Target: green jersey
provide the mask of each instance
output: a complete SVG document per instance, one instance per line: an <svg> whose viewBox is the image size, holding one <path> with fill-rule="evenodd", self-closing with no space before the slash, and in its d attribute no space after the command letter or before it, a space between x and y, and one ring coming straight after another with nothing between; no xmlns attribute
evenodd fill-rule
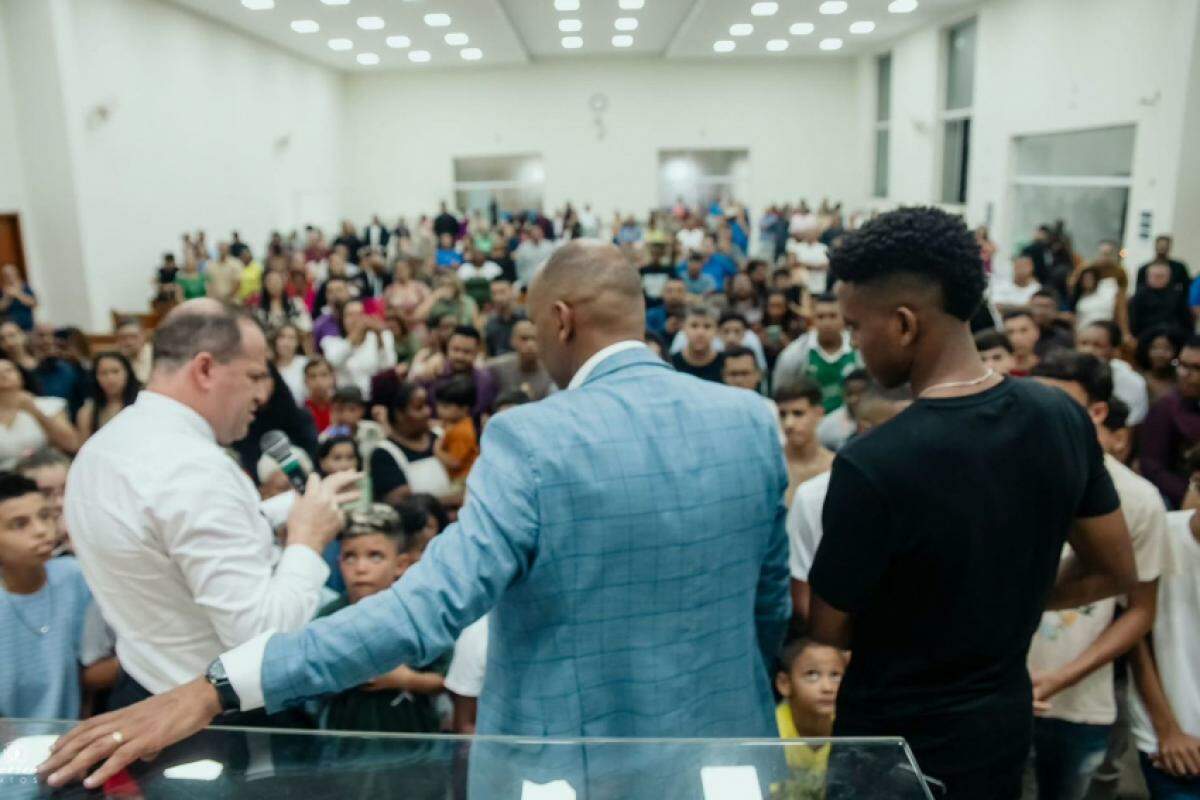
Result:
<svg viewBox="0 0 1200 800"><path fill-rule="evenodd" d="M815 341L808 353L808 361L803 372L821 386L825 412L829 413L842 406L844 397L843 384L845 376L862 365L858 353L854 348L847 346L841 348L832 356L827 355Z"/></svg>

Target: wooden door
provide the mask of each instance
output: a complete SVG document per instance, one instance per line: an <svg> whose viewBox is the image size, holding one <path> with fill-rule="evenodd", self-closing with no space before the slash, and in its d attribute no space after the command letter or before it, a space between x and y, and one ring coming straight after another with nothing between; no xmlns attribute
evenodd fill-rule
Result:
<svg viewBox="0 0 1200 800"><path fill-rule="evenodd" d="M0 266L11 263L16 265L22 276L27 282L26 267L20 229L19 220L16 214L0 214Z"/></svg>

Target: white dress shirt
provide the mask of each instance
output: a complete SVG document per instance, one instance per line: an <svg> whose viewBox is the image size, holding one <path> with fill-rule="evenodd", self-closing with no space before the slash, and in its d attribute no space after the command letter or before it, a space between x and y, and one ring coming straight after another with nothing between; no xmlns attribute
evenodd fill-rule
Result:
<svg viewBox="0 0 1200 800"><path fill-rule="evenodd" d="M397 359L393 334L389 329L377 333L369 332L357 347L347 339L339 336L326 336L321 341L320 346L326 358L334 369L336 382L339 387L352 385L359 387L365 397L370 397L371 378L378 373L396 366Z"/></svg>
<svg viewBox="0 0 1200 800"><path fill-rule="evenodd" d="M638 347L646 347L645 343L639 340L624 340L609 345L596 352L584 362L569 382L567 389L573 389L582 385L601 362L618 353Z"/></svg>
<svg viewBox="0 0 1200 800"><path fill-rule="evenodd" d="M65 503L66 518L84 575L104 616L117 634L116 652L123 669L150 692L161 693L197 677L221 653L264 632L296 630L314 615L329 568L319 554L304 545L287 546L273 571L273 529L259 507L259 494L236 462L218 444L211 426L193 409L163 395L143 390L136 401L103 427L83 447L69 472Z"/></svg>

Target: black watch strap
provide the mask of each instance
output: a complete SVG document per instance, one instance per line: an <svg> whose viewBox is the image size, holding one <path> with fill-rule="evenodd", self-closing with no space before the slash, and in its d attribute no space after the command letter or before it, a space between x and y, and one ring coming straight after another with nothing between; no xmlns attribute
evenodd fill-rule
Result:
<svg viewBox="0 0 1200 800"><path fill-rule="evenodd" d="M221 707L223 716L241 710L241 702L226 673L223 663L218 657L209 665L205 676L209 683L216 689Z"/></svg>

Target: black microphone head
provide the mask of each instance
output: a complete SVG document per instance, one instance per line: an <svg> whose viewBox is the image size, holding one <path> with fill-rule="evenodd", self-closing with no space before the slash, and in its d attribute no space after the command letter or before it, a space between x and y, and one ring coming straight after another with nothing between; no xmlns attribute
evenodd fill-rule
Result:
<svg viewBox="0 0 1200 800"><path fill-rule="evenodd" d="M290 440L286 434L278 430L271 430L262 436L259 443L261 452L276 461L281 463L291 456L292 448Z"/></svg>

